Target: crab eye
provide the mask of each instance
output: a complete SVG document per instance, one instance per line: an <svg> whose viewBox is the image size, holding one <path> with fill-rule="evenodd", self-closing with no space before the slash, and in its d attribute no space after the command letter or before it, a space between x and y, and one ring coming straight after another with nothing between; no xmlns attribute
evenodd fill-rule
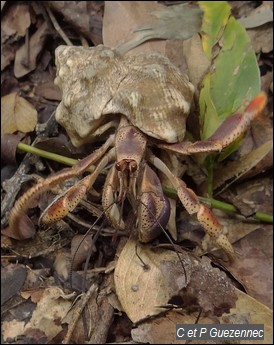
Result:
<svg viewBox="0 0 274 345"><path fill-rule="evenodd" d="M116 163L116 169L119 171L121 171L121 164L120 163Z"/></svg>
<svg viewBox="0 0 274 345"><path fill-rule="evenodd" d="M131 173L135 172L137 169L137 163L135 161L131 161L129 164L129 169Z"/></svg>

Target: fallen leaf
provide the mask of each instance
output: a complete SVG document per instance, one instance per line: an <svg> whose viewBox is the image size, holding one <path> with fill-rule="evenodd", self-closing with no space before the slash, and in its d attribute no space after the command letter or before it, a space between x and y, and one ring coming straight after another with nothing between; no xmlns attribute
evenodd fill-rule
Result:
<svg viewBox="0 0 274 345"><path fill-rule="evenodd" d="M199 324L214 324L218 323L225 324L264 324L264 341L247 341L241 340L236 342L239 344L267 344L272 343L272 311L268 308L249 296L237 289L235 289L237 300L235 308L232 308L229 313L224 314L222 317L213 319L201 316L199 320ZM190 341L175 339L176 329L176 325L181 324L195 324L197 321L197 313L190 314L183 310L178 311L172 310L164 316L155 318L142 323L132 330L131 333L133 341L138 343L161 344L186 344ZM234 343L234 341L226 341L215 340L206 341L192 340L191 344L221 344Z"/></svg>
<svg viewBox="0 0 274 345"><path fill-rule="evenodd" d="M188 72L189 78L191 82L195 87L197 93L200 88L200 84L208 71L210 64L210 60L204 52L202 45L202 41L199 34L195 34L192 38L184 41L183 46L183 51L188 67Z"/></svg>
<svg viewBox="0 0 274 345"><path fill-rule="evenodd" d="M202 139L209 138L219 126L221 122L240 108L244 103L253 98L260 92L260 74L255 53L252 49L249 38L245 30L237 21L234 17L230 16L230 6L225 2L217 2L221 7L220 11L226 11L225 27L221 21L219 30L222 35L218 39L222 38L221 47L218 52L214 52L214 59L211 73L206 76L203 82L203 86L201 90L199 102L200 108L200 115L202 124L201 135ZM204 27L203 42L204 49L211 49L211 54L213 54L213 43L207 41L214 42L216 39L216 35L212 35L212 31L215 27L215 20L218 15L212 2L201 2L205 12L203 22L207 25Z"/></svg>
<svg viewBox="0 0 274 345"><path fill-rule="evenodd" d="M78 235L74 236L71 242L71 257L73 261L72 264L72 269L76 271L79 267L88 257L96 252L96 247L93 245L91 249L92 238L93 240L93 235L87 235L89 236L83 235Z"/></svg>
<svg viewBox="0 0 274 345"><path fill-rule="evenodd" d="M139 325L131 331L132 338L136 343L149 344L185 344L188 342L185 340L176 340L176 325L181 324L193 324L197 321L197 317L198 313L192 314L188 314L183 310L179 312L174 310L172 310L162 317L157 317L156 319L150 320ZM202 317L199 319L199 323L204 324L211 324L215 322L208 317Z"/></svg>
<svg viewBox="0 0 274 345"><path fill-rule="evenodd" d="M250 38L254 51L257 53L263 52L264 53L270 53L273 49L273 25L271 24L264 24L266 25L253 29L246 30Z"/></svg>
<svg viewBox="0 0 274 345"><path fill-rule="evenodd" d="M253 151L234 161L229 161L222 167L218 168L214 175L214 189L218 188L226 183L225 189L227 188L233 183L246 174L250 171L254 172L254 167L268 155L273 148L273 141L269 140ZM262 169L259 169L259 172L262 172Z"/></svg>
<svg viewBox="0 0 274 345"><path fill-rule="evenodd" d="M36 62L38 54L40 53L43 47L45 41L49 32L48 23L45 21L37 30L31 37L28 42L27 42L18 49L15 56L14 71L15 77L19 78L27 74L32 71L36 68ZM27 44L29 44L29 49L27 45ZM28 54L28 48L29 50L29 56ZM30 58L28 62L28 57Z"/></svg>
<svg viewBox="0 0 274 345"><path fill-rule="evenodd" d="M151 1L133 1L106 1L105 5L103 23L103 39L104 45L114 48L126 41L131 40L134 36L132 29L138 25L144 24L150 20L153 22L157 20L150 16L149 12L159 9L162 9L164 6L158 3ZM144 51L157 51L163 53L165 49L165 41L153 41L151 42L147 42L140 47L131 50L131 52Z"/></svg>
<svg viewBox="0 0 274 345"><path fill-rule="evenodd" d="M161 306L166 305L171 297L170 294L177 294L179 290L186 286L186 283L183 269L175 252L160 249L155 252L151 250L149 246L142 245L130 239L126 244L121 253L116 266L114 277L116 292L120 302L130 320L135 323L145 318L158 314L164 310ZM186 254L182 258L187 276L190 276L190 260ZM169 286L164 275L168 272L174 274L173 287Z"/></svg>
<svg viewBox="0 0 274 345"><path fill-rule="evenodd" d="M176 304L180 304L192 311L196 311L202 309L205 313L218 316L227 311L235 304L235 296L233 287L229 282L225 274L218 269L212 267L208 258L204 257L200 260L191 255L186 252L176 253L172 251L159 248L153 249L148 245L142 245L132 240L128 240L119 257L115 270L114 278L116 293L123 308L130 320L135 323L152 316L157 315L165 310L165 307L175 299L180 300ZM181 261L179 259L176 254L180 255Z"/></svg>
<svg viewBox="0 0 274 345"><path fill-rule="evenodd" d="M48 4L52 10L56 11L62 14L64 18L63 20L65 21L75 28L75 30L91 40L95 46L102 43L102 20L104 3L100 2L74 1L48 1L47 5Z"/></svg>
<svg viewBox="0 0 274 345"><path fill-rule="evenodd" d="M1 134L11 134L17 131L22 131L20 132L27 133L33 131L37 123L37 112L35 108L28 101L21 97L16 93L12 93L1 98L2 102L1 103L1 111L2 115L1 122Z"/></svg>
<svg viewBox="0 0 274 345"><path fill-rule="evenodd" d="M149 22L142 26L138 26L133 30L134 34L133 38L126 42L120 45L116 49L122 54L123 54L145 42L152 39L167 39L171 40L180 39L187 39L199 31L201 26L201 20L202 12L198 7L189 6L186 4L182 4L178 5L174 5L169 7L163 7L149 13L153 16L157 18L157 22Z"/></svg>
<svg viewBox="0 0 274 345"><path fill-rule="evenodd" d="M264 1L262 4L254 9L246 16L239 18L239 22L246 28L252 28L260 26L265 24L269 22L273 22L273 3L268 1Z"/></svg>
<svg viewBox="0 0 274 345"><path fill-rule="evenodd" d="M1 305L2 305L20 291L25 281L27 273L24 265L13 265L11 264L1 270Z"/></svg>
<svg viewBox="0 0 274 345"><path fill-rule="evenodd" d="M1 22L2 38L2 43L3 43L11 36L16 34L21 37L25 36L26 31L28 27L29 27L31 23L29 9L29 5L27 4L14 3L8 8Z"/></svg>
<svg viewBox="0 0 274 345"><path fill-rule="evenodd" d="M50 287L45 289L43 295L40 300L37 304L37 308L33 312L31 320L25 326L24 333L30 329L36 329L36 328L45 333L49 341L60 332L62 331L61 321L65 317L71 306L71 302L64 298L64 293L60 288L56 287Z"/></svg>
<svg viewBox="0 0 274 345"><path fill-rule="evenodd" d="M230 310L229 314L224 314L221 319L221 323L231 324L235 323L242 324L264 324L264 340L259 343L264 344L268 344L273 342L273 313L271 309L259 302L255 299L249 296L238 289L234 289L237 295L237 299L236 306ZM256 341L247 341L241 340L239 344L251 344L249 343L257 344L260 342Z"/></svg>
<svg viewBox="0 0 274 345"><path fill-rule="evenodd" d="M234 187L234 189L228 191L221 194L222 198L223 198L235 206L239 210L241 214L247 217L254 215L254 213L259 211L270 214L273 212L273 182L272 178L268 177L258 177L257 179L249 180Z"/></svg>
<svg viewBox="0 0 274 345"><path fill-rule="evenodd" d="M38 85L35 89L35 94L37 94L37 95L45 98L45 99L61 101L62 99L61 91L60 90L52 81L49 82L43 83Z"/></svg>
<svg viewBox="0 0 274 345"><path fill-rule="evenodd" d="M23 334L25 323L24 321L18 321L14 319L10 321L3 321L2 326L2 332L4 341L6 341L10 338L13 339L17 337L19 335Z"/></svg>
<svg viewBox="0 0 274 345"><path fill-rule="evenodd" d="M237 254L236 260L228 268L232 275L244 286L245 290L249 295L270 308L273 306L273 257L272 246L273 240L272 225L261 225L260 228L243 238L234 245L235 250Z"/></svg>

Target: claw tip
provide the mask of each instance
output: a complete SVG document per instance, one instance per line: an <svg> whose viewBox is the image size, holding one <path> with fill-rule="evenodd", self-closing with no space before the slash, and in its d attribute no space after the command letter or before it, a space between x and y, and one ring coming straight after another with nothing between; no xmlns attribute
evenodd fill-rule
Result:
<svg viewBox="0 0 274 345"><path fill-rule="evenodd" d="M267 98L266 93L262 91L251 101L247 107L247 110L249 110L253 112L260 113L264 108L266 104Z"/></svg>

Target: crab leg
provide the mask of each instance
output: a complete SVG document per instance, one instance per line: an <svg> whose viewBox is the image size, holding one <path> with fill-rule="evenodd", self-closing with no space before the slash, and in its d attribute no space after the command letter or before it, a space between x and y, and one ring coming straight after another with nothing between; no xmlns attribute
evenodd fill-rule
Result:
<svg viewBox="0 0 274 345"><path fill-rule="evenodd" d="M267 98L264 92L261 92L248 104L242 113L235 113L227 118L220 126L213 135L206 140L200 141L193 143L189 142L185 142L172 144L162 144L158 145L160 148L164 148L177 153L188 155L188 154L204 152L216 152L220 151L234 141L249 128L251 121L262 111L265 106Z"/></svg>
<svg viewBox="0 0 274 345"><path fill-rule="evenodd" d="M8 236L18 240L30 238L34 235L35 231L34 225L26 213L35 199L50 188L72 177L79 175L85 171L95 162L100 159L114 142L114 135L111 135L105 143L98 149L91 154L80 161L71 168L66 168L60 171L35 185L19 198L14 205L10 213L9 220L9 228L3 229L2 232L4 235L7 231Z"/></svg>
<svg viewBox="0 0 274 345"><path fill-rule="evenodd" d="M110 161L113 161L115 158L115 150L113 147L102 159L97 166L94 172L83 179L60 196L57 197L44 211L41 216L39 220L39 224L48 224L56 222L60 220L66 216L70 212L74 210L75 208L83 198L87 192L93 185L98 176Z"/></svg>
<svg viewBox="0 0 274 345"><path fill-rule="evenodd" d="M228 255L232 260L234 255L234 251L232 246L226 236L222 232L222 227L214 215L207 206L200 203L197 196L191 189L187 188L184 182L173 174L163 162L158 158L151 154L149 156L149 160L153 165L167 176L171 182L173 186L177 191L178 196L183 205L186 209L189 214L193 214L196 213L198 220L204 228L207 234L211 237L218 247L222 248Z"/></svg>

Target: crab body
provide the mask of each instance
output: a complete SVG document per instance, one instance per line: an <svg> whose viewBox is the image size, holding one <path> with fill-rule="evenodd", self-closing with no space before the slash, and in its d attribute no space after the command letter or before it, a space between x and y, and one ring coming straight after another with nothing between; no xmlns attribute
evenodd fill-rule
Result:
<svg viewBox="0 0 274 345"><path fill-rule="evenodd" d="M17 201L10 215L10 225L15 238L20 236L20 225L25 224L30 227L29 219L25 213L29 205L29 200L52 186L70 177L83 173L92 164L96 165L94 172L75 185L45 210L41 217L41 222L49 222L58 220L72 210L91 187L99 174L107 165L112 164L106 179L102 195L102 204L108 219L114 227L124 229L123 208L125 198L129 201L136 217L135 224L141 241L147 242L159 235L159 229L167 224L170 212L169 203L163 192L160 180L156 173L157 170L166 176L177 191L179 199L190 214L195 214L206 231L218 246L222 248L232 257L233 249L227 238L223 235L221 226L211 211L200 203L194 192L188 188L183 181L170 170L164 162L153 154L151 147L156 146L163 150L187 155L199 152L217 152L232 142L247 129L250 122L265 105L265 94L259 94L245 109L243 113L233 115L224 122L211 138L193 143L184 141L186 119L189 113L194 92L194 88L187 76L183 74L165 57L157 53L141 53L130 56L122 56L113 50L103 46L91 48L61 46L56 49L57 76L55 82L63 92L63 98L56 111L56 119L66 130L73 144L79 146L94 141L99 135L108 138L101 147L71 168L63 170L47 179L47 186L42 182L30 190ZM114 130L109 134L110 128Z"/></svg>

